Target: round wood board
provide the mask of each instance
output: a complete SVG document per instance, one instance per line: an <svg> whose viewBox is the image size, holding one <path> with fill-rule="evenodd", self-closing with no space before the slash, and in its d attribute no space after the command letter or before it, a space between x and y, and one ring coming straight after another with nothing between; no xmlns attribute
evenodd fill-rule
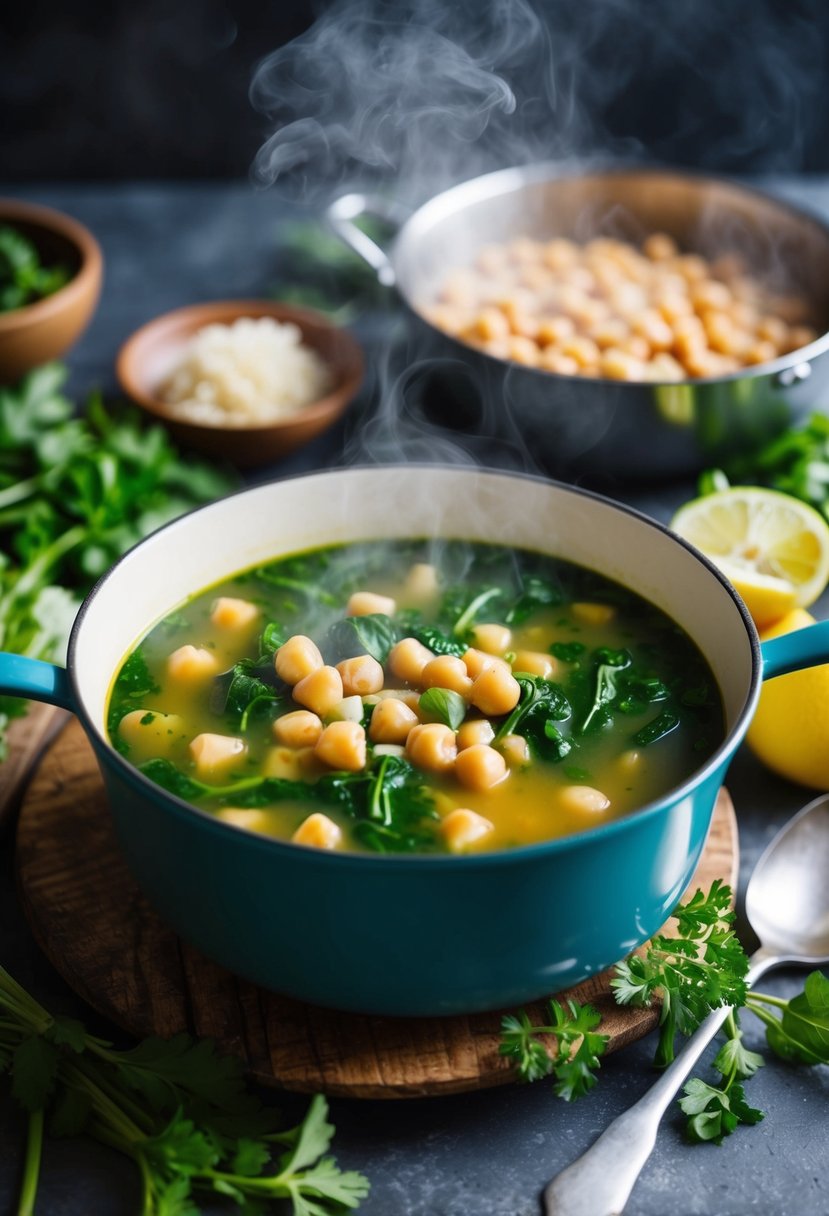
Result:
<svg viewBox="0 0 829 1216"><path fill-rule="evenodd" d="M18 829L17 871L23 905L39 945L62 976L95 1009L136 1036L170 1036L182 1030L215 1039L221 1048L242 1058L255 1081L291 1090L364 1098L401 1098L469 1091L513 1080L512 1064L497 1053L502 1012L432 1019L407 1019L354 1015L310 1006L261 989L228 973L184 942L160 920L140 892L119 852L94 756L77 722L73 720L50 747L26 793ZM656 1024L657 1010L622 1008L614 1004L605 972L561 994L596 1006L603 1015L602 1030L610 1035L608 1050L617 1049L649 1032ZM706 887L718 876L734 886L737 867L737 828L731 799L721 790L706 848L691 885ZM527 1007L534 1022L543 1019L542 1001Z"/></svg>

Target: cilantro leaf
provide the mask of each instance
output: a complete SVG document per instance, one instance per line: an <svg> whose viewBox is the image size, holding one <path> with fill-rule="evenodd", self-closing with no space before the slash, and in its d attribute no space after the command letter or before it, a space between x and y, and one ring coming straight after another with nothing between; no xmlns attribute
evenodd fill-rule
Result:
<svg viewBox="0 0 829 1216"><path fill-rule="evenodd" d="M602 1018L594 1007L569 1000L566 1011L557 1000L551 999L548 1006L551 1021L546 1025L534 1026L524 1010L517 1015L507 1015L502 1019L499 1052L517 1060L516 1070L520 1079L529 1083L552 1073L556 1076L555 1093L567 1101L571 1101L587 1093L596 1083L595 1071L600 1065L600 1058L606 1047L609 1037L595 1032ZM552 1057L538 1039L539 1035L548 1035L555 1039L556 1051Z"/></svg>

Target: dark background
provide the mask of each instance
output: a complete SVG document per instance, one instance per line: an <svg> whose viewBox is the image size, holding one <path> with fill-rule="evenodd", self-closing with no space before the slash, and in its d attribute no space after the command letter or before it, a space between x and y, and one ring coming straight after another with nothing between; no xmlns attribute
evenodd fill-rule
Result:
<svg viewBox="0 0 829 1216"><path fill-rule="evenodd" d="M302 33L332 5L280 0L115 0L30 0L9 6L0 23L0 165L7 181L246 176L261 143L283 119L256 113L247 95L254 68L269 53ZM548 131L557 156L563 145L551 137L565 129L564 151L576 156L603 151L729 173L829 171L829 4L818 0L532 0L549 38L544 84L530 79L515 123L534 127L536 153ZM375 3L371 11L382 20L429 20L434 11L456 9L463 18L487 7L495 27L508 25L516 7L508 0ZM338 4L345 23L366 7L360 0ZM514 83L521 80L521 62L508 64L502 74ZM340 67L331 51L318 82ZM573 101L590 122L572 125Z"/></svg>

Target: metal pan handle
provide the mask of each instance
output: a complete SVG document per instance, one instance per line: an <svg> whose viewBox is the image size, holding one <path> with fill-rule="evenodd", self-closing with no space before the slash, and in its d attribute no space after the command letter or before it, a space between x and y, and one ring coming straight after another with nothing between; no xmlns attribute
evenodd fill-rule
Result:
<svg viewBox="0 0 829 1216"><path fill-rule="evenodd" d="M351 193L340 197L327 207L326 218L339 237L376 272L378 280L383 286L394 286L396 279L395 272L385 250L365 233L355 222L362 215L378 219L397 230L409 215L399 203L377 195L366 195L359 193Z"/></svg>

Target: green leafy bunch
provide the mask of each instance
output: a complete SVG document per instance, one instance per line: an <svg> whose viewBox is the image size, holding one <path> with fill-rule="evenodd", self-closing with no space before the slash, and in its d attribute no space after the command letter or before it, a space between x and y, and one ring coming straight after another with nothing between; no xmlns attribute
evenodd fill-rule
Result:
<svg viewBox="0 0 829 1216"><path fill-rule="evenodd" d="M829 979L817 970L808 976L803 991L788 1001L745 988L749 961L733 930L730 888L716 879L706 895L698 889L687 903L678 905L671 917L677 922L677 936L656 935L646 947L617 966L611 984L616 1003L643 1006L660 1002L660 1031L654 1063L662 1068L674 1059L676 1034L690 1035L714 1009L730 1006L724 1025L725 1040L711 1065L720 1078L716 1085L694 1077L685 1084L679 1106L687 1117L686 1131L691 1141L719 1143L739 1126L759 1123L764 1113L748 1105L742 1082L752 1077L765 1062L762 1055L745 1047L737 1009L748 1008L765 1024L768 1048L788 1063L810 1065L829 1063ZM567 1012L557 1001L550 1001L550 1023L536 1026L525 1011L502 1018L500 1052L515 1061L518 1078L529 1082L554 1074L556 1093L568 1101L583 1095L595 1084L595 1071L609 1039L600 1032L601 1017L593 1007L569 1000Z"/></svg>
<svg viewBox="0 0 829 1216"><path fill-rule="evenodd" d="M0 225L0 312L11 311L52 295L69 281L70 273L67 267L62 265L44 265L35 244L18 229L10 225Z"/></svg>
<svg viewBox="0 0 829 1216"><path fill-rule="evenodd" d="M169 1040L150 1037L126 1052L87 1032L79 1020L51 1015L0 967L0 1071L10 1075L12 1095L28 1115L28 1141L17 1216L33 1216L38 1188L45 1130L55 1137L87 1134L133 1159L141 1180L142 1216L197 1216L199 1195L227 1196L246 1216L287 1209L280 1201L288 1201L293 1216L326 1216L357 1208L369 1185L359 1172L341 1171L328 1153L334 1131L323 1096L315 1096L299 1126L281 1131L279 1117L245 1088L240 1061L218 1054L212 1042L180 1034Z"/></svg>
<svg viewBox="0 0 829 1216"><path fill-rule="evenodd" d="M182 460L162 426L142 427L134 414L107 409L99 396L92 395L80 417L61 389L67 374L62 364L49 364L32 372L15 387L0 389L0 649L62 663L68 634L83 595L127 549L158 527L199 504L224 495L236 483L230 475L196 459ZM25 703L4 697L0 702L0 759L5 721L25 711Z"/></svg>

